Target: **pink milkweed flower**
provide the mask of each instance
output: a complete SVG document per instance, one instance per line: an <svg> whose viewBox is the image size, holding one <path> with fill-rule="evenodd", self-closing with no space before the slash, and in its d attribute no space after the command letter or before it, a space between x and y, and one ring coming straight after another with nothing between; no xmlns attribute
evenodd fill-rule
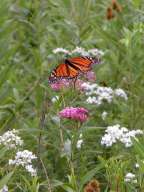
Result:
<svg viewBox="0 0 144 192"><path fill-rule="evenodd" d="M59 114L61 118L65 118L72 119L77 121L84 122L88 119L88 110L84 108L76 107L66 107L66 108L59 112Z"/></svg>
<svg viewBox="0 0 144 192"><path fill-rule="evenodd" d="M65 88L69 86L70 82L64 79L62 80L60 80L56 82L50 84L51 87L54 91L58 91L62 89L63 88Z"/></svg>
<svg viewBox="0 0 144 192"><path fill-rule="evenodd" d="M94 72L92 71L88 71L85 75L85 76L88 80L92 82L96 81L96 76Z"/></svg>
<svg viewBox="0 0 144 192"><path fill-rule="evenodd" d="M82 86L84 82L83 80L77 79L75 83L75 88L80 91L83 91L83 87Z"/></svg>

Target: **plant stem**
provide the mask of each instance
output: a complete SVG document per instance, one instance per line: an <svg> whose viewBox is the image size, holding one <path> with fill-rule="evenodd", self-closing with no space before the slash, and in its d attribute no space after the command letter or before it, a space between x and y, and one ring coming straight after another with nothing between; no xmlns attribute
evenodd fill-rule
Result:
<svg viewBox="0 0 144 192"><path fill-rule="evenodd" d="M61 148L61 152L62 152L64 148L64 144L63 131L61 125L61 121L59 126L60 138Z"/></svg>
<svg viewBox="0 0 144 192"><path fill-rule="evenodd" d="M46 168L42 159L40 158L41 163L46 177L48 185L48 192L52 192L52 188L50 182L50 180L48 176Z"/></svg>
<svg viewBox="0 0 144 192"><path fill-rule="evenodd" d="M41 144L42 136L42 132L44 128L45 118L45 114L47 110L47 105L46 100L47 96L47 92L45 90L44 95L44 97L42 105L42 110L40 120L39 127L40 131L38 139L38 155L40 158L41 148Z"/></svg>

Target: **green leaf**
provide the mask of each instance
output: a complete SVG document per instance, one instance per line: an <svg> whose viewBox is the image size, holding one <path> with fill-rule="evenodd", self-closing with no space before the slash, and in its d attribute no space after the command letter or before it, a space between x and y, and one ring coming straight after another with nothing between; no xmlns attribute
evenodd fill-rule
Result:
<svg viewBox="0 0 144 192"><path fill-rule="evenodd" d="M80 190L82 190L82 189L85 183L86 184L91 178L92 180L92 177L100 171L103 167L104 166L100 165L98 166L94 169L91 170L84 175L81 180L80 185Z"/></svg>
<svg viewBox="0 0 144 192"><path fill-rule="evenodd" d="M13 94L16 100L16 102L19 102L20 98L18 90L15 88L13 88Z"/></svg>
<svg viewBox="0 0 144 192"><path fill-rule="evenodd" d="M3 147L4 148L0 149L0 159L3 158L3 155L4 157L6 150L7 152L7 148Z"/></svg>
<svg viewBox="0 0 144 192"><path fill-rule="evenodd" d="M12 176L14 172L13 171L9 173L0 180L0 189L4 187L3 186L7 184L9 180Z"/></svg>
<svg viewBox="0 0 144 192"><path fill-rule="evenodd" d="M133 4L136 8L140 8L139 7L141 3L141 0L133 0Z"/></svg>
<svg viewBox="0 0 144 192"><path fill-rule="evenodd" d="M65 184L61 187L68 192L74 192L76 191L71 188L73 187L71 187L66 184Z"/></svg>

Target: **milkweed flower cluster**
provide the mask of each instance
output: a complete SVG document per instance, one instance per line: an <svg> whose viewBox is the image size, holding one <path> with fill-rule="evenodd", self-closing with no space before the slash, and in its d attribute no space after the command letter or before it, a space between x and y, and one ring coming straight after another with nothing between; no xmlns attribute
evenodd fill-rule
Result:
<svg viewBox="0 0 144 192"><path fill-rule="evenodd" d="M143 131L139 130L133 130L129 131L128 129L124 127L120 127L120 125L118 124L113 126L108 126L106 130L105 129L105 134L102 138L101 141L101 145L106 145L104 146L108 147L112 146L115 143L119 141L125 145L125 147L131 147L132 145L132 139L130 138L135 138L137 134L138 135L142 135L143 133Z"/></svg>
<svg viewBox="0 0 144 192"><path fill-rule="evenodd" d="M137 180L135 174L129 172L129 173L126 174L124 181L126 182L137 183Z"/></svg>
<svg viewBox="0 0 144 192"><path fill-rule="evenodd" d="M66 107L66 108L59 112L59 114L61 118L65 118L72 119L77 121L84 122L88 119L88 110L84 108L80 107Z"/></svg>
<svg viewBox="0 0 144 192"><path fill-rule="evenodd" d="M86 79L91 82L95 82L96 80L96 76L94 72L92 71L88 71L85 75Z"/></svg>
<svg viewBox="0 0 144 192"><path fill-rule="evenodd" d="M64 88L65 88L69 87L70 83L71 82L65 79L62 79L58 81L50 84L51 88L55 91L58 91Z"/></svg>
<svg viewBox="0 0 144 192"><path fill-rule="evenodd" d="M29 172L31 175L32 176L36 176L36 169L33 168L32 164L32 160L37 159L37 158L31 151L25 150L23 151L18 151L15 156L15 159L14 160L12 159L9 160L9 165L11 165L20 166L20 165L26 169L28 173Z"/></svg>
<svg viewBox="0 0 144 192"><path fill-rule="evenodd" d="M0 188L0 192L8 192L8 186L6 185L5 184L1 190Z"/></svg>
<svg viewBox="0 0 144 192"><path fill-rule="evenodd" d="M109 103L111 103L115 97L120 97L124 99L125 100L129 99L128 98L127 95L124 90L119 88L120 89L114 89L114 90L110 87L104 87L100 86L97 84L88 82L87 84L86 82L81 85L81 87L82 87L84 91L86 96L87 96L87 103L92 104L96 104L97 106L101 105L105 101Z"/></svg>
<svg viewBox="0 0 144 192"><path fill-rule="evenodd" d="M82 56L92 56L90 57L99 56L103 56L104 54L104 52L103 51L96 48L87 50L81 47L77 47L71 51L63 48L59 48L53 49L53 53L56 54L61 53L65 55L71 55L78 54Z"/></svg>
<svg viewBox="0 0 144 192"><path fill-rule="evenodd" d="M18 131L14 129L13 130L5 132L1 137L0 135L0 145L3 145L9 149L15 148L14 149L18 147L18 146L22 146L23 145L23 141L18 135Z"/></svg>

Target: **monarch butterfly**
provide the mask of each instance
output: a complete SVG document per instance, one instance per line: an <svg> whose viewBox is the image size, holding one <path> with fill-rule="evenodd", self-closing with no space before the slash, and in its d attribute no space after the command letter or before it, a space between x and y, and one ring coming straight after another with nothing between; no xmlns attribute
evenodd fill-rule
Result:
<svg viewBox="0 0 144 192"><path fill-rule="evenodd" d="M99 62L99 58L93 58L85 56L86 57L81 56L83 57L77 57L66 59L65 58L64 63L59 64L51 73L49 78L49 82L52 83L62 79L72 79L77 78L80 74L85 73L91 70L91 66L94 64L98 64Z"/></svg>

